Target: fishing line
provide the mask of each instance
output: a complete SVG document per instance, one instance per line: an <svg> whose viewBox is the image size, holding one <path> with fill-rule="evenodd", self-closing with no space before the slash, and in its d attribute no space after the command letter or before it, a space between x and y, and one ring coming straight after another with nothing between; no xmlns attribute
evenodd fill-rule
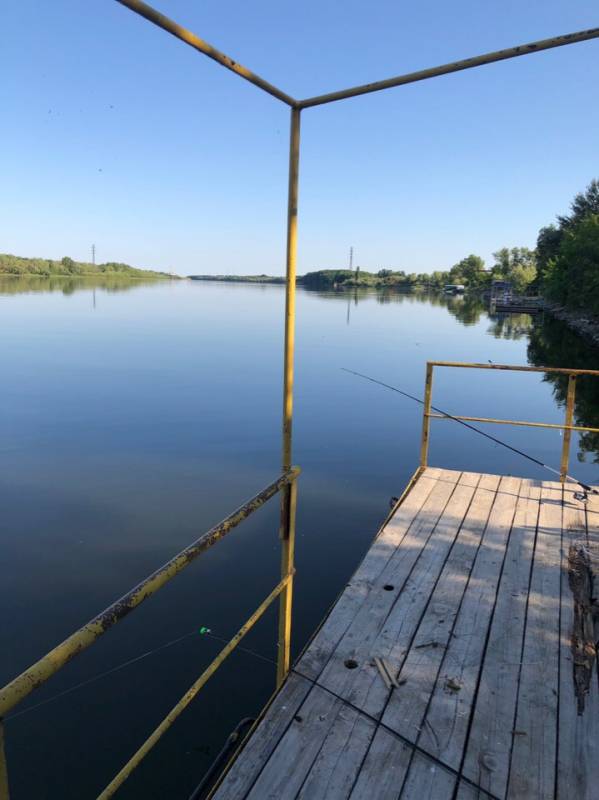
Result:
<svg viewBox="0 0 599 800"><path fill-rule="evenodd" d="M123 669L150 656L169 648L193 636L200 635L228 644L230 640L215 635L207 627L202 627L198 630L197 628L177 638L102 672L68 688L36 704L6 717L5 722L26 714L82 688ZM235 649L246 653L276 666L277 662L245 647L237 646Z"/></svg>
<svg viewBox="0 0 599 800"><path fill-rule="evenodd" d="M431 409L445 417L450 419L517 454L560 477L561 473L557 470L531 455L503 441L472 425L431 404ZM395 392L424 406L423 400L407 392L396 387L356 371L345 368L341 368L344 372L360 377L373 383L382 386ZM588 499L587 494L590 493L595 495L599 493L598 491L589 485L566 473L565 476L568 480L580 486L585 491L576 498L585 503Z"/></svg>
<svg viewBox="0 0 599 800"><path fill-rule="evenodd" d="M168 642L158 647L126 661L118 665L89 678L62 691L55 695L5 718L7 721L28 713L83 687L95 682L128 666L144 659L154 654L170 647L197 633L195 629L174 640Z"/></svg>
<svg viewBox="0 0 599 800"><path fill-rule="evenodd" d="M492 800L500 800L500 798L480 786L458 770L436 757L413 741L386 724L379 718L369 713L359 706L355 705L349 700L335 692L325 685L292 667L290 672L304 679L314 687L323 690L357 713L374 723L377 730L380 728L426 759L467 784L477 791L482 793Z"/></svg>

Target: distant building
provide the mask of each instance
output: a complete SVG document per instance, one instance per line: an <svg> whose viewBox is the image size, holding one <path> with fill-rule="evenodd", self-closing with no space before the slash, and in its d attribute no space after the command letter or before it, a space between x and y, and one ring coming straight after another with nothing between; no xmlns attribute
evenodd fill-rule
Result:
<svg viewBox="0 0 599 800"><path fill-rule="evenodd" d="M500 280L493 280L491 284L491 299L497 301L504 302L511 301L513 294L513 287L511 282Z"/></svg>
<svg viewBox="0 0 599 800"><path fill-rule="evenodd" d="M459 284L446 284L444 287L444 292L450 294L460 294L464 293L465 289L465 285Z"/></svg>

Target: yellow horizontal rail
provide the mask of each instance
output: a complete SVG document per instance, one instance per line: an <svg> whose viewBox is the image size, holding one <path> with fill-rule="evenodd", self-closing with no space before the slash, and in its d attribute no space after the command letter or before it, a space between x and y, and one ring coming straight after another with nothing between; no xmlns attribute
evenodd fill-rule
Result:
<svg viewBox="0 0 599 800"><path fill-rule="evenodd" d="M146 599L154 594L200 555L225 536L251 514L263 505L286 485L296 480L300 472L299 467L293 467L264 489L141 582L134 588L70 636L0 690L0 719L35 689L42 685L71 659L87 648L115 624L130 613Z"/></svg>
<svg viewBox="0 0 599 800"><path fill-rule="evenodd" d="M571 437L572 431L592 433L599 433L599 428L573 425L577 377L583 375L599 377L599 370L591 370L554 367L543 367L486 363L478 363L439 361L428 361L426 365L426 373L420 465L424 468L428 462L430 419L452 419L465 423L474 422L560 430L563 431L562 451L559 475L562 483L571 478L568 474ZM564 423L560 424L491 418L440 413L439 408L433 414L432 395L432 386L434 367L443 367L463 369L475 369L559 374L568 376L568 384ZM526 455L520 451L520 455Z"/></svg>
<svg viewBox="0 0 599 800"><path fill-rule="evenodd" d="M578 42L599 38L599 28L585 30L558 36L476 56L434 67L322 95L317 96L299 101L298 107L302 109L333 102L404 85L480 66Z"/></svg>
<svg viewBox="0 0 599 800"><path fill-rule="evenodd" d="M308 108L421 81L497 62L593 39L599 38L599 28L593 28L561 35L471 57L425 69L396 76L386 79L300 100L296 99L243 66L202 39L141 0L116 0L121 4L238 75L278 99L297 110Z"/></svg>
<svg viewBox="0 0 599 800"><path fill-rule="evenodd" d="M441 361L429 361L427 363L434 367L443 367L473 369L500 370L546 373L554 373L570 375L590 375L599 376L599 370L577 369L537 366L508 365L489 363L477 363Z"/></svg>
<svg viewBox="0 0 599 800"><path fill-rule="evenodd" d="M284 577L230 641L221 651L152 733L99 796L96 800L105 800L110 799L133 771L195 697L199 691L244 637L291 581L293 572Z"/></svg>
<svg viewBox="0 0 599 800"><path fill-rule="evenodd" d="M599 433L599 428L561 424L545 423L539 423L527 421L509 420L493 418L487 418L472 416L447 415L434 413L426 414L429 418L442 419L450 419L473 422L489 423L542 428Z"/></svg>

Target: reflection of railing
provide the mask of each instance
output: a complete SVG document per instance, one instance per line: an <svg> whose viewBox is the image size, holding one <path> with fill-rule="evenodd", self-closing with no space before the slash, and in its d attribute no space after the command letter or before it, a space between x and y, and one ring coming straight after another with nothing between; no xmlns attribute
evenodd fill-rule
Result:
<svg viewBox="0 0 599 800"><path fill-rule="evenodd" d="M452 362L428 361L426 369L425 391L420 463L422 468L427 465L430 434L430 419L456 419L461 421L513 425L540 428L559 429L564 431L560 471L560 481L565 482L568 471L571 435L572 431L593 432L598 434L599 428L573 425L577 376L583 375L599 376L599 370L590 370L559 368ZM524 372L556 373L568 376L568 383L564 424L559 424L455 415L448 416L438 413L432 413L432 391L434 367L497 370Z"/></svg>
<svg viewBox="0 0 599 800"><path fill-rule="evenodd" d="M277 685L281 684L289 671L290 653L292 589L294 569L295 513L296 505L296 481L300 471L298 467L292 467L271 484L145 579L134 588L52 650L0 690L0 798L8 797L8 784L6 760L4 755L2 718L34 690L42 685L73 658L92 644L109 629L162 587L171 579L280 491L282 492L280 529L281 547L281 580L225 647L221 651L102 793L99 798L110 798L166 731L246 634L261 617L276 598L280 596L277 671Z"/></svg>

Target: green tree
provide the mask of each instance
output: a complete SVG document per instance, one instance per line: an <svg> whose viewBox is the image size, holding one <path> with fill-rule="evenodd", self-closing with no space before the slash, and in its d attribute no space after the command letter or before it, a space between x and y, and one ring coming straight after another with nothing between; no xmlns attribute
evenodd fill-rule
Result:
<svg viewBox="0 0 599 800"><path fill-rule="evenodd" d="M61 259L61 264L65 271L69 273L72 273L76 271L76 265L73 259L66 256Z"/></svg>
<svg viewBox="0 0 599 800"><path fill-rule="evenodd" d="M565 231L557 258L550 260L545 277L545 285L548 295L571 307L588 309L599 314L599 214L590 214L584 218L575 226Z"/></svg>
<svg viewBox="0 0 599 800"><path fill-rule="evenodd" d="M558 217L558 226L551 225L541 229L537 242L537 256L541 288L545 295L568 306L595 310L599 309L599 286L597 280L597 274L599 270L599 251L597 245L597 220L599 216L599 180L595 179L590 182L585 191L577 194L571 204L571 214Z"/></svg>
<svg viewBox="0 0 599 800"><path fill-rule="evenodd" d="M568 216L557 216L561 229L566 230L573 228L586 217L591 214L599 214L599 180L593 179L588 186L585 191L577 194L571 204L571 214Z"/></svg>
<svg viewBox="0 0 599 800"><path fill-rule="evenodd" d="M462 283L472 288L476 288L482 285L486 281L485 263L482 258L474 254L470 254L452 267L449 273L449 278L451 283Z"/></svg>
<svg viewBox="0 0 599 800"><path fill-rule="evenodd" d="M542 276L546 269L549 261L556 258L558 254L563 235L563 230L552 224L541 229L538 234L536 250L537 263L537 267Z"/></svg>
<svg viewBox="0 0 599 800"><path fill-rule="evenodd" d="M502 248L493 254L495 261L492 270L493 279L499 279L511 282L516 293L521 294L535 281L537 273L535 252L525 247L520 248L516 247L510 249Z"/></svg>

